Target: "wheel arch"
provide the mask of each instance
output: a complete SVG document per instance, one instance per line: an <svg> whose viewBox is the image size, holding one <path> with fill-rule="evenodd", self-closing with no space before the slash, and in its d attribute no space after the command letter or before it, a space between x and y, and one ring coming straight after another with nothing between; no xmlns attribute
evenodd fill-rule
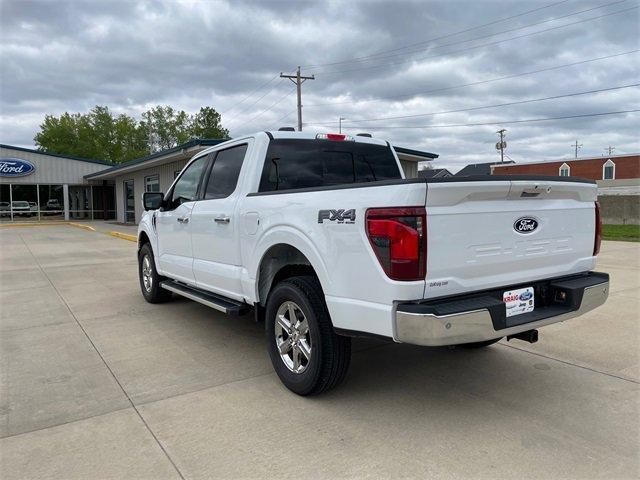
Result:
<svg viewBox="0 0 640 480"><path fill-rule="evenodd" d="M288 243L277 243L269 247L261 257L256 274L256 293L258 302L261 306L265 306L269 293L278 282L290 277L304 275L312 275L316 277L325 291L325 284L322 277L324 272L318 269L305 253L295 246Z"/></svg>
<svg viewBox="0 0 640 480"><path fill-rule="evenodd" d="M150 238L147 233L143 230L139 233L138 238L138 250L140 250L144 244L149 243L151 246L151 242Z"/></svg>

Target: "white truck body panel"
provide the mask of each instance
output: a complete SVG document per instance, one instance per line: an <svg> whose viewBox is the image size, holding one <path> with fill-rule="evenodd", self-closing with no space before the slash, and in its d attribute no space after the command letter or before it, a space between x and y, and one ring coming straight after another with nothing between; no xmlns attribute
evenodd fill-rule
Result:
<svg viewBox="0 0 640 480"><path fill-rule="evenodd" d="M596 266L593 254L595 223L594 207L597 191L596 185L558 182L489 181L483 182L428 183L426 208L428 244L427 279L424 297L431 298L549 278L592 270ZM540 224L533 234L516 233L513 223L522 216L534 217ZM522 191L539 191L538 197L522 197Z"/></svg>
<svg viewBox="0 0 640 480"><path fill-rule="evenodd" d="M451 180L443 181L399 180L390 184L358 184L306 191L257 193L269 140L268 134L261 133L215 146L201 153L198 157L242 143L249 144L235 191L228 198L188 202L172 211L150 211L145 213L139 227L152 241L158 273L189 285L252 304L266 301L260 295L260 266L270 248L280 244L292 246L304 255L319 278L334 327L395 338L394 313L398 302L454 295L590 271L596 266L593 254L595 224L594 203L597 193L596 184L557 181L499 180L488 177L486 181ZM369 241L366 231L365 216L368 209L382 207L425 207L427 216L427 271L425 280L395 281L386 275ZM318 211L324 209L355 209L354 223L318 222ZM532 234L517 233L512 226L522 216L534 217L540 225ZM275 138L315 138L315 134L294 132L271 132ZM357 137L357 142L385 145L381 140ZM177 217L189 217L188 224L177 224ZM229 223L216 223L217 217L229 217Z"/></svg>

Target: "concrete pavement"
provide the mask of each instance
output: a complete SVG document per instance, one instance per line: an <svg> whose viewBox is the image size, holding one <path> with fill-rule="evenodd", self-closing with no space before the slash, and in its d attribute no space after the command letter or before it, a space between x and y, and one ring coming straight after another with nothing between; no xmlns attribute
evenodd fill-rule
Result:
<svg viewBox="0 0 640 480"><path fill-rule="evenodd" d="M358 340L346 384L324 396L304 399L287 392L273 373L264 347L263 326L253 323L252 317L230 318L193 302L179 299L164 305L147 305L139 293L134 243L68 226L0 229L0 478L26 478L343 478L347 477L582 478L637 478L640 474L640 367L639 339L640 244L604 241L598 268L613 274L609 303L584 317L540 330L540 343L504 342L483 350L433 349Z"/></svg>

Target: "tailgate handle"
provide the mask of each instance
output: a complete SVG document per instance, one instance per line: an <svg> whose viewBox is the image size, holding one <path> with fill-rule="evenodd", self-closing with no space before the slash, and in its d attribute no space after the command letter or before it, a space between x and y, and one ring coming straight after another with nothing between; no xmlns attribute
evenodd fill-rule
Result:
<svg viewBox="0 0 640 480"><path fill-rule="evenodd" d="M551 185L541 185L536 183L531 187L524 188L521 193L521 197L536 197L543 193L549 194L551 191Z"/></svg>

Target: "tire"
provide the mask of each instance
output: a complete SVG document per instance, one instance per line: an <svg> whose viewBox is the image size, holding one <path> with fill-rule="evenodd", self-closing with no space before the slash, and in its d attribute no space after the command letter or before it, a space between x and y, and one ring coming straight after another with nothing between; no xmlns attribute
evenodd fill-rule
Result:
<svg viewBox="0 0 640 480"><path fill-rule="evenodd" d="M474 349L483 348L491 345L496 343L502 339L502 337L494 339L493 339L480 342L476 342L457 345L460 347L467 349Z"/></svg>
<svg viewBox="0 0 640 480"><path fill-rule="evenodd" d="M335 334L319 281L314 276L299 276L287 279L277 284L269 295L265 313L266 332L268 351L274 368L282 383L291 391L302 396L316 395L333 388L343 381L349 368L351 356L351 338ZM298 328L293 330L289 321L289 329L285 328L292 315L291 306ZM281 355L279 344L285 353ZM285 319L278 320L280 313ZM295 356L299 359L296 366Z"/></svg>
<svg viewBox="0 0 640 480"><path fill-rule="evenodd" d="M173 294L169 291L162 288L159 283L167 278L162 276L157 273L152 249L149 243L145 243L138 252L139 276L140 287L143 296L148 303L162 303L171 300ZM144 274L142 269L146 269L146 279Z"/></svg>

